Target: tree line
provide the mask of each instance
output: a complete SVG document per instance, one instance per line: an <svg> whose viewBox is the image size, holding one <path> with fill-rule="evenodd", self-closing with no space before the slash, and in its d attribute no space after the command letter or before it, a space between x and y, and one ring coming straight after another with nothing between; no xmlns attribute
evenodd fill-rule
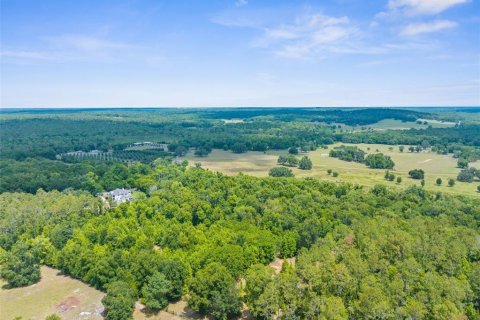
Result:
<svg viewBox="0 0 480 320"><path fill-rule="evenodd" d="M366 153L362 150L355 146L349 146L341 145L330 150L329 156L333 157L338 158L345 161L350 161L362 163L366 164L369 168L378 169L392 169L396 165L393 161L390 156L387 156L381 153L369 154L365 157Z"/></svg>

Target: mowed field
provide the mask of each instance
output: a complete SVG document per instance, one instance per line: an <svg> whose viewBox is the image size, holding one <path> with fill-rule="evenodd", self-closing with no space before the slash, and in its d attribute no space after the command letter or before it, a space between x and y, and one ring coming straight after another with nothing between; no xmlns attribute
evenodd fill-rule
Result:
<svg viewBox="0 0 480 320"><path fill-rule="evenodd" d="M415 121L404 121L392 119L385 119L376 123L368 125L364 125L354 126L348 125L341 123L332 123L329 125L340 125L343 130L347 132L353 131L354 132L358 132L362 131L366 129L370 129L378 131L391 130L398 130L421 129L427 129L430 125L434 128L446 128L455 126L455 123L453 122L442 121L430 119L417 119L423 123L420 124ZM426 120L427 124L423 124Z"/></svg>
<svg viewBox="0 0 480 320"><path fill-rule="evenodd" d="M429 127L427 126L431 126L434 128L446 128L455 126L455 122L444 122L436 120L430 119L417 119L420 121L426 121L428 124L419 124L416 122L403 122L399 120L391 119L384 119L374 124L366 126L367 127L376 130L397 130L420 129L425 129Z"/></svg>
<svg viewBox="0 0 480 320"><path fill-rule="evenodd" d="M105 294L80 281L61 274L60 271L46 266L41 266L41 280L37 283L28 287L9 289L3 288L4 282L0 282L0 320L12 320L20 318L24 320L44 320L47 316L55 314L66 320L90 320L105 319L102 315L104 308L101 301ZM133 315L134 320L207 320L207 318L190 309L184 300L169 304L166 310L155 313L146 312L144 307L140 302L136 303ZM243 315L236 319L247 319L250 317Z"/></svg>
<svg viewBox="0 0 480 320"><path fill-rule="evenodd" d="M408 178L408 171L415 169L423 169L426 173L426 189L436 191L460 194L479 195L476 189L480 182L468 183L456 182L455 187L448 187L447 183L449 178L455 179L460 170L456 165L458 160L449 155L440 155L434 152L411 153L407 151L401 153L397 146L374 144L357 144L356 146L368 153L381 152L392 157L396 165L392 173L402 177L402 183L390 182L384 179L385 170L371 169L360 163L349 162L329 157L329 149L343 144L338 143L334 145L330 145L328 149L318 149L307 154L313 162L313 169L308 171L292 168L296 177L317 177L324 180L339 182L349 182L370 187L376 184L383 184L394 187L403 188L416 184L420 186L420 181ZM209 157L195 157L191 151L183 159L188 160L192 166L197 162L201 163L202 167L214 171L219 171L230 175L237 174L241 172L258 177L268 176L269 169L275 166L279 155L285 155L287 151L249 152L242 154L235 154L229 151L219 150L213 150ZM335 178L327 174L328 168L338 172L339 176ZM438 177L443 180L442 186L437 186L435 182ZM480 168L480 162L469 164L474 167Z"/></svg>
<svg viewBox="0 0 480 320"><path fill-rule="evenodd" d="M101 301L105 294L80 281L61 274L59 270L44 266L42 266L41 271L42 279L37 283L28 287L9 289L0 288L0 320L12 320L20 316L23 320L43 320L49 315L55 314L66 320L76 320L80 319L89 320L104 319L102 313L104 309ZM144 312L144 306L137 302L134 314L133 313L134 320L203 319L202 317L187 307L186 302L181 301L169 305L168 309L155 314L149 314ZM0 283L1 287L5 283Z"/></svg>
<svg viewBox="0 0 480 320"><path fill-rule="evenodd" d="M22 319L36 319L43 320L47 316L53 314L57 314L63 319L104 319L101 315L103 308L101 301L104 295L102 292L90 287L82 282L60 274L58 270L43 266L42 265L41 270L42 279L37 283L27 287L11 289L0 288L0 319L11 320L17 317L22 317Z"/></svg>

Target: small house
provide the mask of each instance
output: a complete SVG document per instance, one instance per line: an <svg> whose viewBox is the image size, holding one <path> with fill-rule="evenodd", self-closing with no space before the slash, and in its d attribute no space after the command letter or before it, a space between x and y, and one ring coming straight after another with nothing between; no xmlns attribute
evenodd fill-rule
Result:
<svg viewBox="0 0 480 320"><path fill-rule="evenodd" d="M108 193L109 196L114 203L122 203L130 201L134 200L133 199L132 191L133 190L121 188L123 189L116 189L109 192Z"/></svg>

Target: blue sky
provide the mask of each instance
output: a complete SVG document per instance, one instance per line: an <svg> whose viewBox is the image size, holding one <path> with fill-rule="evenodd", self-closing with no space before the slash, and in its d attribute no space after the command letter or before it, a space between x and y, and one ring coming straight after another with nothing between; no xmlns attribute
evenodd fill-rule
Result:
<svg viewBox="0 0 480 320"><path fill-rule="evenodd" d="M394 0L266 1L244 0L220 1L160 1L123 1L89 0L75 1L1 0L1 107L142 107L277 106L480 106L480 6L478 0Z"/></svg>

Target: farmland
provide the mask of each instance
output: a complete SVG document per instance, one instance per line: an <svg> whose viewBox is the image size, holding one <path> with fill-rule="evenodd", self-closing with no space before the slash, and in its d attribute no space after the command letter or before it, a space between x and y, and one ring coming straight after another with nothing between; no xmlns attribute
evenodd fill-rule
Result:
<svg viewBox="0 0 480 320"><path fill-rule="evenodd" d="M379 183L398 188L404 188L411 185L419 185L419 181L408 178L408 171L415 169L423 169L426 173L426 189L433 191L438 191L459 194L478 194L476 190L477 183L467 183L457 182L454 187L448 187L447 182L449 178L455 179L460 170L457 166L457 160L450 155L442 155L429 151L417 152L412 153L407 151L400 152L397 146L393 146L378 144L356 144L356 146L368 153L381 152L392 157L396 165L392 173L403 178L401 184L384 180L385 170L371 169L360 163L343 161L328 156L329 149L343 144L337 143L326 149L318 149L307 154L313 162L313 167L311 171L305 171L294 168L293 172L298 177L316 177L326 180L338 182L348 182L369 187ZM271 150L265 153L259 152L252 152L237 154L221 150L215 150L207 157L195 157L191 151L183 158L193 165L197 162L201 163L203 167L215 171L219 171L229 175L243 173L260 177L267 176L269 169L275 166L279 155L286 155L286 151ZM339 176L334 178L327 173L328 168L338 172ZM443 180L442 186L437 186L435 182L438 177ZM473 167L480 168L480 161L469 164Z"/></svg>

